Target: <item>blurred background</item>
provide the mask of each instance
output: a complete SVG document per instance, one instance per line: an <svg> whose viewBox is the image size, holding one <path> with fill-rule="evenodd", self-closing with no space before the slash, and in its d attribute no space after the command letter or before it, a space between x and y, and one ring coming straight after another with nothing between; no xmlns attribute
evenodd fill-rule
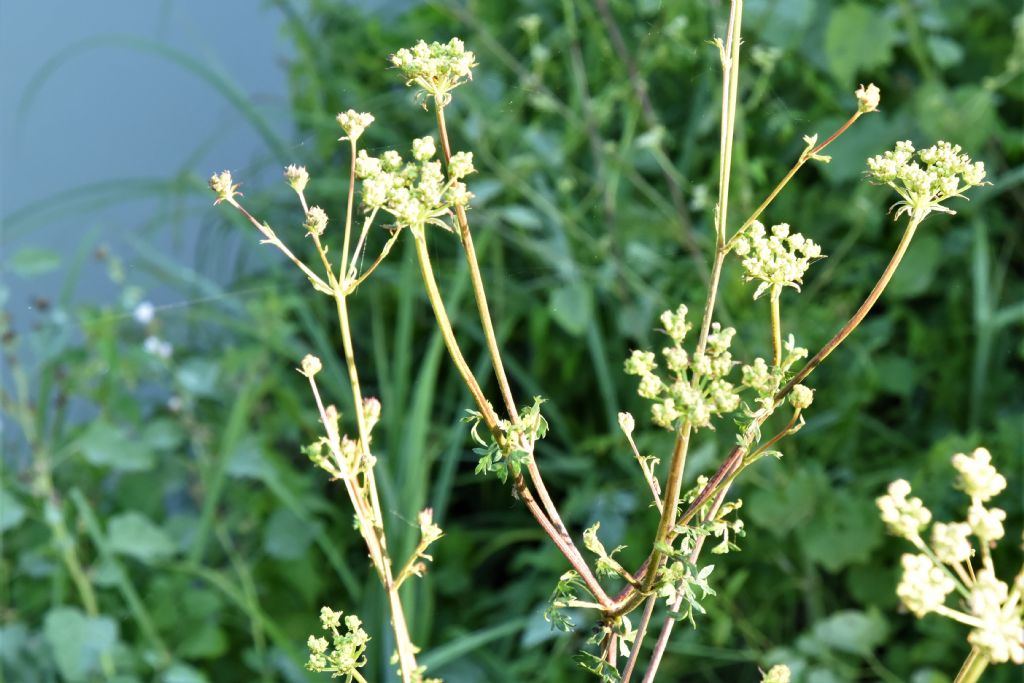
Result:
<svg viewBox="0 0 1024 683"><path fill-rule="evenodd" d="M378 118L363 140L373 151L406 146L435 127L386 59L414 41L462 37L480 62L472 83L458 90L448 119L454 147L476 153L472 224L516 396L544 395L552 432L539 448L538 462L575 533L599 519L605 545L627 544L623 564L638 565L656 523L640 474L615 424L620 409L637 414L640 450L668 457L670 435L648 426L646 406L620 368L629 349L657 345L656 316L679 303L701 308L717 179L719 62L709 39L723 33L729 3L692 0L354 3L302 0L220 4L118 2L4 4L0 12L3 319L0 676L7 681L307 681L304 643L323 604L359 614L371 635L367 679L392 680L386 610L343 494L298 451L319 433L307 387L294 369L309 351L324 359L327 397L350 415L332 311L289 264L213 201L205 181L214 170L231 169L251 210L302 249L300 209L279 174L287 162L308 165L311 201L340 217L347 179L334 113L353 107ZM765 214L765 223L786 222L821 244L829 258L811 269L802 295L784 294L783 326L814 352L846 321L882 271L902 231L886 213L895 196L862 180L865 159L906 138L923 147L947 138L987 164L993 184L926 222L879 307L809 382L818 391L804 430L786 442L782 460L759 463L735 488L747 529L740 552L716 558L707 615L677 629L659 680L747 681L772 662L787 661L800 682L949 682L968 651L965 629L933 616L918 621L901 609L894 594L903 542L885 535L873 502L892 478L906 477L940 520L962 518L967 499L952 488L951 454L984 444L1009 480L1007 537L995 559L1005 578L1019 568L1024 456L1022 208L1024 204L1024 14L1003 0L870 2L747 0L730 224L739 225L798 157L804 134L829 135L851 113L858 83L878 83L883 105L831 146L832 164L807 166ZM389 534L402 558L417 542L416 512L429 504L445 533L426 578L408 584L403 594L423 663L448 682L591 680L571 660L593 627L582 617L578 634L553 633L541 614L565 563L504 485L477 477L463 416L471 401L449 363L422 292L411 244L403 240L351 304L366 393L381 397L385 410L375 443ZM434 238L442 285L480 379L488 367L463 261L453 241ZM767 354L767 306L727 268L718 317L738 329L737 357ZM687 480L714 470L734 440L728 425L695 442ZM991 668L985 680L1015 680L1019 670Z"/></svg>

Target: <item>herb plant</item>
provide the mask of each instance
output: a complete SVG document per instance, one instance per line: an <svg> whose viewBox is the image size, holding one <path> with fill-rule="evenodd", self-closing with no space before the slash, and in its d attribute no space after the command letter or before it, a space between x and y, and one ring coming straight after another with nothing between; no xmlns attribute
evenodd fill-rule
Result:
<svg viewBox="0 0 1024 683"><path fill-rule="evenodd" d="M375 117L352 110L337 115L351 159L343 227L332 229L324 210L306 203L307 170L290 165L284 175L298 197L315 254L310 263L295 255L274 229L248 212L230 172L215 174L210 183L219 203L228 203L302 271L315 290L334 299L354 410L355 437L346 436L339 410L324 401L316 378L322 362L309 355L299 369L308 379L325 434L305 450L312 461L345 487L373 567L387 597L396 645L395 659L403 681L425 681L399 590L407 578L424 574L429 546L443 536L427 508L420 513L420 543L401 565L391 555L374 472L373 428L387 406L362 394L348 306L405 231L413 243L425 292L448 353L474 402L467 418L479 457L476 473L493 474L511 487L571 568L559 578L544 616L557 628L574 629L572 611L591 610L598 626L578 662L604 681L613 681L654 680L676 621L686 620L695 626L713 589L714 566L701 554L708 538L716 539L713 555L735 550L744 531L741 499L727 500L730 489L739 476L764 456L781 457L780 442L800 429L815 395L806 382L813 371L865 320L897 270L922 222L934 212L955 213L948 203L985 182L985 167L943 140L918 152L909 140L868 161L868 181L891 187L901 198L892 208L893 222L906 222L890 261L849 321L812 357L787 330L782 312L783 292L801 289L811 265L826 256L818 242L781 221L768 228L759 220L802 166L831 161L823 152L863 116L879 110L880 92L874 85L862 86L855 93L857 107L829 138L808 137L797 161L758 207L734 229L729 210L741 44L742 2L734 1L725 38L716 40L722 71L718 195L714 210L714 244L708 286L699 316L683 303L659 317L668 344L659 351L634 350L625 361L624 371L639 378L638 394L651 402L650 420L672 435L673 448L659 458L641 453L634 438L638 420L628 413L619 413L619 426L639 466L657 516L656 531L645 542L648 558L632 571L599 539L600 521L582 532L583 547L594 557L593 568L574 540L543 478L535 447L549 433L541 396L517 403L506 371L471 230L473 153L454 150L445 114L455 89L470 81L477 59L457 37L446 43L419 43L390 57L425 110L433 110L437 135L413 139L408 158L393 149L374 156L357 143ZM461 244L499 400L493 405L465 356L466 340L457 337L437 278L429 241L453 235ZM730 254L739 260L745 281L756 283L752 299L765 299L765 355L745 363L732 357L736 329L715 320L723 267ZM311 636L309 668L360 681L366 637L357 618L346 617L347 633L340 632L341 614L324 607L322 625L334 635L334 650L325 639ZM735 445L712 476L698 478L695 488L683 490L687 457L702 431L728 429L730 416L735 425ZM655 610L663 601L667 609L650 655L643 654ZM765 680L784 680L786 672L772 668ZM356 184L360 184L360 216L355 211ZM365 267L371 244L380 250ZM340 246L340 257L329 254L331 244ZM761 431L771 419L779 427Z"/></svg>

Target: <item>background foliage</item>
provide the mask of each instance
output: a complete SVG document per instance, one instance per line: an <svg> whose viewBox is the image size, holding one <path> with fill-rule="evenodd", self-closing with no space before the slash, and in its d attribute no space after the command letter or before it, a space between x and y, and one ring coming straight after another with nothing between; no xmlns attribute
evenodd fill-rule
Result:
<svg viewBox="0 0 1024 683"><path fill-rule="evenodd" d="M1023 292L1021 239L1024 18L1004 2L832 2L748 0L734 171L733 222L748 214L799 154L803 134L829 134L851 111L856 83L873 81L883 89L882 108L833 145L831 165L807 167L766 214L766 222L788 222L824 246L829 258L812 271L802 297L788 297L784 321L812 351L832 335L867 292L896 243L886 192L861 180L864 159L907 137L922 145L950 138L988 165L994 185L927 224L876 312L815 375L816 400L804 430L787 444L782 461L760 464L735 488L749 529L740 553L719 558L706 618L677 631L661 676L666 680L755 680L756 667L787 660L801 681L948 681L967 651L963 630L933 616L920 621L900 612L894 593L901 543L884 535L872 501L890 479L907 477L940 518L957 514L965 501L952 487L951 453L986 444L1010 482L1008 538L1021 538ZM318 430L302 378L292 370L307 351L323 357L331 401L347 397L330 311L285 267L252 271L258 241L246 231L243 248L206 257L239 275L228 289L144 250L131 254L199 304L168 311L141 325L130 314L145 297L115 254L80 254L64 297L30 329L8 330L1 524L3 537L1 662L6 680L129 681L301 681L302 644L323 603L360 614L372 635L369 680L384 680L390 671L386 613L342 495L298 453ZM479 169L471 218L515 392L521 398L542 393L552 430L537 456L568 523L578 531L599 518L605 544L635 541L622 555L627 566L638 563L657 520L616 426L616 411L646 412L620 366L629 349L651 345L656 313L682 302L699 307L716 189L718 56L705 40L723 32L724 6L685 0L420 4L378 15L324 0L279 1L296 54L291 81L300 157L313 174L310 201L339 212L346 182L333 114L351 107L378 117L365 139L372 149L399 147L434 127L384 58L414 40L462 36L481 62L474 82L458 91L449 123L455 148L474 151ZM504 486L472 476L474 460L461 418L469 402L431 322L413 256L400 246L352 303L367 393L381 397L385 412L377 436L384 501L402 556L416 543L416 512L429 504L446 532L427 577L405 588L415 641L425 647L424 663L448 681L587 680L569 659L587 636L553 633L540 615L564 563ZM766 353L765 310L734 272L726 271L720 317L739 329L740 357ZM481 341L455 240L434 239L445 290L461 336ZM299 244L301 217L284 184L266 189L244 186L250 206ZM106 266L122 297L97 308L74 304L75 269ZM714 469L733 437L702 434L688 476ZM19 277L53 276L45 255L29 251L6 257L9 271ZM143 349L150 334L171 339L175 352L165 360ZM640 449L665 454L667 435L645 427ZM218 212L210 236L246 228ZM998 560L1009 574L1020 550L1007 542ZM482 343L476 343L478 378L488 367ZM1012 680L1006 667L992 670L987 680ZM256 287L260 297L224 296Z"/></svg>

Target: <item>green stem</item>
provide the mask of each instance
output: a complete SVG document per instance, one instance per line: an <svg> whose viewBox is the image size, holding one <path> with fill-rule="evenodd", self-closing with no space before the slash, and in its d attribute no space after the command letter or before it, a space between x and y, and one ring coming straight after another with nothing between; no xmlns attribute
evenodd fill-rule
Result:
<svg viewBox="0 0 1024 683"><path fill-rule="evenodd" d="M780 302L781 286L777 285L772 288L770 296L771 314L771 327L773 358L773 364L776 368L781 364L782 354L781 328L780 311Z"/></svg>
<svg viewBox="0 0 1024 683"><path fill-rule="evenodd" d="M953 683L976 683L989 664L989 659L975 646L965 660Z"/></svg>
<svg viewBox="0 0 1024 683"><path fill-rule="evenodd" d="M512 423L517 425L519 417L502 359L490 312L486 294L465 209L461 206L456 206L456 217L467 263L471 278L471 284L487 346L501 394ZM528 473L544 511L558 533L582 563L582 557L574 545L558 510L545 484L533 453L526 463ZM440 99L435 99L436 117L442 149L446 164L450 163L451 149L444 112L444 107Z"/></svg>
<svg viewBox="0 0 1024 683"><path fill-rule="evenodd" d="M433 270L423 228L412 230L414 236L421 273L425 289L448 352L474 399L488 429L498 442L502 444L503 436L498 426L498 418L482 391L464 358L452 328ZM611 600L601 586L564 528L557 528L537 503L521 475L515 475L513 481L518 495L547 534L577 572L597 600L606 607L611 605Z"/></svg>
<svg viewBox="0 0 1024 683"><path fill-rule="evenodd" d="M898 246L889 263L871 291L860 307L852 317L839 331L775 396L778 402L791 391L793 387L802 382L837 347L843 342L864 319L877 301L888 284L906 252L915 232L924 216L912 212L908 225Z"/></svg>
<svg viewBox="0 0 1024 683"><path fill-rule="evenodd" d="M415 654L397 587L392 576L390 560L387 554L386 539L383 523L383 516L372 466L367 466L364 472L365 487L368 491L372 512L373 533L379 546L381 569L395 636L400 670L403 683L411 683L417 669ZM354 353L347 307L347 298L339 289L335 293L336 306L344 351L350 382L362 455L369 464L372 457L369 446L370 436L365 417L360 383Z"/></svg>
<svg viewBox="0 0 1024 683"><path fill-rule="evenodd" d="M729 30L725 45L721 49L723 80L721 122L719 196L716 217L716 250L696 350L697 355L704 352L713 316L723 263L726 255L726 228L728 217L728 205L738 85L743 0L733 0L730 16ZM643 582L645 593L653 587L663 555L659 549L675 526L682 481L691 428L689 423L684 423L678 432L666 481L664 501L650 561ZM625 604L634 609L644 597L636 595Z"/></svg>

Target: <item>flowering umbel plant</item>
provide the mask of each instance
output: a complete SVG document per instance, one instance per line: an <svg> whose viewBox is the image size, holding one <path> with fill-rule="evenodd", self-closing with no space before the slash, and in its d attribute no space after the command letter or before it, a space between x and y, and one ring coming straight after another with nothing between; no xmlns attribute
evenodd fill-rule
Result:
<svg viewBox="0 0 1024 683"><path fill-rule="evenodd" d="M959 475L957 485L971 498L964 521L932 524L930 542L925 540L925 533L934 516L919 498L911 496L911 486L905 479L891 482L886 494L876 499L882 518L891 533L907 540L919 551L915 554L905 553L901 558L902 576L896 593L905 607L917 617L935 613L971 627L967 639L973 649L957 681L975 681L988 663L1024 662L1024 565L1009 585L997 578L991 552L1004 536L1005 511L987 504L1006 488L1006 480L991 463L991 454L982 447L969 454L953 455L952 463ZM957 607L948 606L951 596L956 596Z"/></svg>
<svg viewBox="0 0 1024 683"><path fill-rule="evenodd" d="M872 179L894 187L911 219L889 264L852 319L813 357L783 330L780 301L783 289L800 290L811 264L824 256L818 243L780 222L768 229L759 219L795 174L808 162L828 163L823 151L862 116L877 111L881 94L874 84L859 87L851 117L822 143L813 134L787 174L743 223L731 219L728 206L738 78L742 3L734 1L727 39L715 41L722 63L721 161L712 268L701 314L691 316L686 304L662 313L659 324L667 339L660 351L634 349L625 362L625 373L639 377L638 395L651 401L650 421L672 434L673 449L663 459L641 453L633 437L638 422L628 413L619 413L619 425L654 500L645 513L658 520L644 561L636 570L622 564L621 546L605 547L597 519L582 535L582 546L593 556L588 563L566 525L541 473L537 447L549 430L541 396L518 403L508 380L473 240L468 211L473 199L466 178L476 171L472 152L453 152L445 112L455 89L470 80L477 59L458 38L399 50L390 58L427 110L433 106L437 133L412 140L409 159L392 149L375 156L358 146L374 116L351 109L337 116L351 155L345 216L329 221L326 211L306 203L307 170L289 165L283 175L301 203L301 228L316 255L308 263L296 256L270 226L255 219L242 205L230 172L216 174L210 183L219 203L228 203L301 270L317 291L332 297L336 306L354 413L346 425L337 409L323 400L316 377L326 364L309 355L299 369L309 381L323 433L305 449L312 462L345 487L372 566L387 596L402 683L423 682L398 588L428 570L429 547L444 536L429 507L418 514L420 541L404 563L393 562L377 486L373 430L381 415L381 402L363 396L348 311L349 302L403 234L413 241L425 292L446 349L474 403L467 419L480 457L475 472L505 481L572 568L562 574L544 616L557 628L575 627L565 609L590 610L599 624L578 662L606 682L629 683L637 667L656 604L664 600L668 608L643 681L653 681L675 622L705 613L701 603L715 593L710 577L715 566L701 559L706 539L719 539L710 552L718 555L735 550L744 530L740 500L725 500L735 479L765 455L781 457L780 442L799 429L815 398L806 378L868 315L902 259L917 225L945 201L984 181L984 169L944 142L914 156L908 142L868 163ZM1002 536L1001 516L983 505L998 483L981 465L963 466L965 487L976 500L964 524L936 527L933 552L908 561L908 572L931 592L904 590L906 604L918 611L938 611L951 590L942 562L965 563L967 530L985 544ZM483 338L500 401L491 402L465 357L434 273L431 239L458 240L465 258ZM772 350L748 363L733 357L736 329L714 322L723 264L734 253L747 281L756 281L755 300L767 293L771 308L762 345ZM1010 620L1021 590L1001 588L986 563L971 580L976 647L992 659L1016 656L1005 620L986 625L979 614L995 603ZM357 618L347 617L343 634L339 613L324 608L324 625L334 640L333 652L325 638L310 637L310 667L358 681L367 639ZM700 476L689 490L682 488L690 443L713 429L731 430L736 444L711 476ZM886 509L894 524L915 539L931 518L897 486ZM362 270L363 258L385 230L390 233L373 264ZM776 666L763 680L786 683L789 671ZM340 258L330 259L326 242L340 243ZM782 427L773 433L761 430L774 418ZM606 585L610 580L622 587L616 595ZM630 616L643 606L636 628Z"/></svg>

